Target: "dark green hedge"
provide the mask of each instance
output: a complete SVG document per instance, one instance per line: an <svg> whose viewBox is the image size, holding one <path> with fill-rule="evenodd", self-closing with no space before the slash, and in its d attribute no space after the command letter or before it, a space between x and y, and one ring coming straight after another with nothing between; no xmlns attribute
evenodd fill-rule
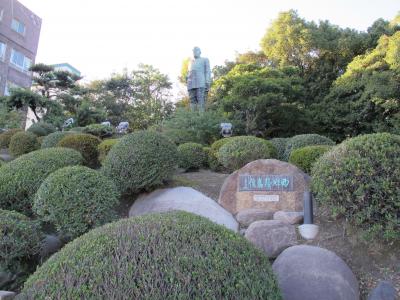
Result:
<svg viewBox="0 0 400 300"><path fill-rule="evenodd" d="M178 158L176 146L164 136L156 132L148 131L138 131L124 136L110 151L103 163L102 172L108 177L114 180L122 193L134 193L143 189L148 190L161 184L172 176L178 161Z"/></svg>
<svg viewBox="0 0 400 300"><path fill-rule="evenodd" d="M270 142L263 139L252 136L239 136L237 137L233 137L219 149L217 156L219 161L226 169L230 171L234 171L242 167L248 163L255 160L259 159L263 159L276 158L277 153L275 148Z"/></svg>
<svg viewBox="0 0 400 300"><path fill-rule="evenodd" d="M285 157L285 153L287 142L291 139L289 138L274 138L270 140L269 140L275 147L277 151L277 159L283 161L287 161L287 158Z"/></svg>
<svg viewBox="0 0 400 300"><path fill-rule="evenodd" d="M71 134L71 132L67 131L62 131L64 132L58 131L45 136L42 142L41 147L43 149L45 148L56 147L59 141L60 141L66 136Z"/></svg>
<svg viewBox="0 0 400 300"><path fill-rule="evenodd" d="M23 299L29 295L32 299L186 299L267 299L271 300L282 299L275 277L265 254L251 245L245 238L204 218L184 212L170 212L126 219L95 229L71 242L42 265L27 281L19 299Z"/></svg>
<svg viewBox="0 0 400 300"><path fill-rule="evenodd" d="M116 214L114 210L118 203L118 194L117 189L113 182L97 171L91 169L83 166L73 166L60 169L49 175L43 182L36 193L34 201L33 210L41 219L54 225L59 233L69 239L74 238L82 234L95 227L99 226L116 219Z"/></svg>
<svg viewBox="0 0 400 300"><path fill-rule="evenodd" d="M57 146L60 147L70 148L80 152L84 159L84 165L89 166L87 167L95 168L99 166L98 154L98 145L102 142L98 137L88 134L72 134L64 137L58 142Z"/></svg>
<svg viewBox="0 0 400 300"><path fill-rule="evenodd" d="M302 135L297 135L291 138L286 142L286 146L284 156L284 160L288 162L290 155L293 150L301 148L306 146L317 145L330 145L332 146L336 144L330 139L324 136L323 136L316 134L300 134Z"/></svg>
<svg viewBox="0 0 400 300"><path fill-rule="evenodd" d="M37 222L32 221L27 217L14 211L0 210L0 276L4 280L0 280L0 290L14 290L26 277L30 273L34 270L37 260L37 254L39 254L41 242L43 235Z"/></svg>
<svg viewBox="0 0 400 300"><path fill-rule="evenodd" d="M85 133L90 134L98 137L101 138L111 137L115 132L116 131L112 128L114 127L98 124L92 124L87 126L83 129L84 134Z"/></svg>
<svg viewBox="0 0 400 300"><path fill-rule="evenodd" d="M30 132L18 132L12 136L9 146L9 150L10 154L14 157L18 157L22 155L36 150L40 148L40 144L36 135Z"/></svg>
<svg viewBox="0 0 400 300"><path fill-rule="evenodd" d="M289 160L290 163L295 165L301 169L305 172L309 174L311 173L312 166L319 157L332 148L332 146L316 145L314 146L309 146L293 150L290 155Z"/></svg>
<svg viewBox="0 0 400 300"><path fill-rule="evenodd" d="M0 168L0 208L19 211L27 214L31 214L31 207L33 203L33 197L39 187L48 175L61 168L72 165L79 165L82 161L82 157L79 152L71 149L61 148L49 148L35 151L24 155L6 164Z"/></svg>
<svg viewBox="0 0 400 300"><path fill-rule="evenodd" d="M207 157L202 145L197 143L185 143L178 146L177 151L178 149L179 161L179 167L188 170L196 170L204 166Z"/></svg>
<svg viewBox="0 0 400 300"><path fill-rule="evenodd" d="M33 124L27 129L28 132L32 132L34 134L38 136L47 136L47 135L56 131L57 131L57 128L53 125L48 123L42 122L38 122Z"/></svg>
<svg viewBox="0 0 400 300"><path fill-rule="evenodd" d="M22 129L16 128L14 129L10 129L0 134L0 149L5 149L9 147L10 142L13 135L19 132L22 132Z"/></svg>
<svg viewBox="0 0 400 300"><path fill-rule="evenodd" d="M99 159L99 161L102 163L106 157L113 146L118 142L119 142L119 139L107 139L103 141L98 145Z"/></svg>
<svg viewBox="0 0 400 300"><path fill-rule="evenodd" d="M210 148L211 148L208 155L208 164L211 170L218 171L222 171L224 168L217 158L218 153L220 148L227 143L230 139L231 138L223 138L221 139L220 139L211 144Z"/></svg>
<svg viewBox="0 0 400 300"><path fill-rule="evenodd" d="M312 169L312 188L318 201L330 208L334 216L345 216L348 221L364 229L371 236L379 236L389 240L400 240L400 220L399 216L400 206L400 136L386 133L379 133L359 136L348 140L321 156Z"/></svg>

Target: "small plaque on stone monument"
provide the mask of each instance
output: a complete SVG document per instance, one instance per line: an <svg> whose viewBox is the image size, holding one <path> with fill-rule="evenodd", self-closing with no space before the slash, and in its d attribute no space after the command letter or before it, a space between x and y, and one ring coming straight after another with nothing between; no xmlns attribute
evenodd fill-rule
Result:
<svg viewBox="0 0 400 300"><path fill-rule="evenodd" d="M272 159L254 161L233 173L226 179L220 193L219 200L219 204L229 211L234 214L242 210L253 208L261 209L273 212L282 210L285 211L303 211L303 192L309 190L309 176L293 165L288 163Z"/></svg>

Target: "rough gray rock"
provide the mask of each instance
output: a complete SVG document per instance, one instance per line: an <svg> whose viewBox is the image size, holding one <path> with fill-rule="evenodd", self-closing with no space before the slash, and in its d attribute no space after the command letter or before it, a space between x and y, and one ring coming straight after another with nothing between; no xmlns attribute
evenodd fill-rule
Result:
<svg viewBox="0 0 400 300"><path fill-rule="evenodd" d="M278 211L274 213L273 218L275 220L279 220L292 225L301 223L303 219L303 212L285 211Z"/></svg>
<svg viewBox="0 0 400 300"><path fill-rule="evenodd" d="M145 195L140 196L131 207L129 213L129 217L158 212L164 212L176 210L181 210L205 217L216 223L224 226L236 232L238 231L238 224L233 215L219 205L217 202L194 189L189 187L177 187L175 188L161 189Z"/></svg>
<svg viewBox="0 0 400 300"><path fill-rule="evenodd" d="M263 220L268 220L272 219L273 216L273 212L260 209L251 208L245 210L239 211L237 215L236 214L236 219L239 223L241 226L246 228L252 223L256 221Z"/></svg>
<svg viewBox="0 0 400 300"><path fill-rule="evenodd" d="M0 291L0 300L10 300L15 298L16 294L16 293L9 291Z"/></svg>
<svg viewBox="0 0 400 300"><path fill-rule="evenodd" d="M61 241L57 236L51 235L46 235L44 239L42 241L40 253L41 258L46 258L52 254L58 251L62 246L63 245Z"/></svg>
<svg viewBox="0 0 400 300"><path fill-rule="evenodd" d="M274 220L269 220L265 221L257 221L252 223L246 231L245 236L249 241L262 250L266 253L269 258L273 258L279 255L286 248L297 244L297 237L296 233L295 226L278 221Z"/></svg>
<svg viewBox="0 0 400 300"><path fill-rule="evenodd" d="M353 273L343 260L333 252L319 247L304 245L289 247L281 253L272 265L274 271L277 276L279 285L285 300L322 300L359 300L359 288L357 280Z"/></svg>
<svg viewBox="0 0 400 300"><path fill-rule="evenodd" d="M368 300L396 300L396 293L397 293L391 282L387 281L381 281L371 292L368 298Z"/></svg>

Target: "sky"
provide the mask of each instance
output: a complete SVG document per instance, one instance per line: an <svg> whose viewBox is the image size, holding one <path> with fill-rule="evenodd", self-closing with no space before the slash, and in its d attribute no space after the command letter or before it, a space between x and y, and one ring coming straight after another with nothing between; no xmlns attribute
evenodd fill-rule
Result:
<svg viewBox="0 0 400 300"><path fill-rule="evenodd" d="M310 21L329 20L332 24L364 31L378 18L391 19L400 11L400 0L296 0L197 0L52 0L19 0L42 19L42 29L36 61L50 64L67 62L82 72L85 81L107 78L114 72L121 72L125 67L129 70L135 69L139 63L151 64L163 73L168 74L172 82L176 83L179 75L183 59L192 55L192 48L197 45L202 49L202 56L209 58L211 66L222 64L225 60L234 59L236 53L259 49L259 43L267 28L280 12L291 9L297 10L300 16Z"/></svg>

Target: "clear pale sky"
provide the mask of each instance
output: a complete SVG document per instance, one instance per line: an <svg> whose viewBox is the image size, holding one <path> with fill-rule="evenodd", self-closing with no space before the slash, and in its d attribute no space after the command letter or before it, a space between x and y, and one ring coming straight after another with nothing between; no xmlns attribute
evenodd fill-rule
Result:
<svg viewBox="0 0 400 300"><path fill-rule="evenodd" d="M279 12L295 8L300 16L308 20L327 20L342 27L348 27L364 31L378 18L392 19L400 9L400 0L318 0L279 1L267 0L140 0L19 0L43 19L37 61L49 64L67 62L80 70L87 80L99 79L109 77L112 72L120 72L125 68L134 69L138 63L152 64L168 75L173 82L177 81L183 59L192 55L191 51L194 46L200 46L202 55L209 58L212 66L223 63L227 59L233 59L236 52L259 49L259 42L272 20L276 18Z"/></svg>

